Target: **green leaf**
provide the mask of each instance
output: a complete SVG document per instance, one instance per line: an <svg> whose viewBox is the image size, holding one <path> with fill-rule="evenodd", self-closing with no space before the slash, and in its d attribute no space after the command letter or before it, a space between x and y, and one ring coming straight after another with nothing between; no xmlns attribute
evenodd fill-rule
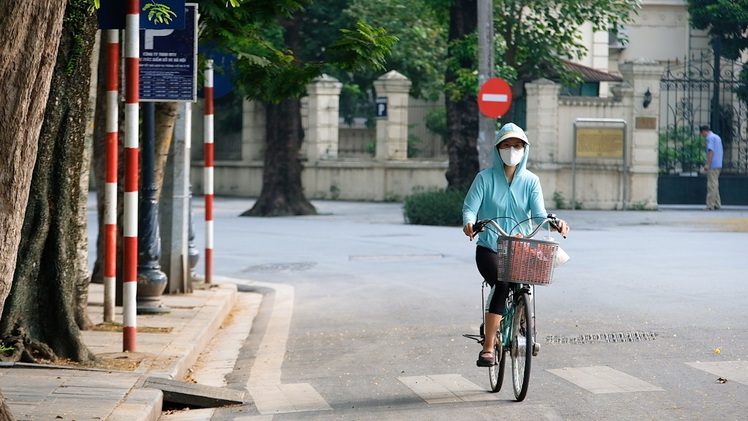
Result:
<svg viewBox="0 0 748 421"><path fill-rule="evenodd" d="M176 13L170 9L168 5L163 4L154 2L156 0L151 0L151 2L143 6L143 11L148 11L148 20L158 24L167 24L171 22L176 15Z"/></svg>

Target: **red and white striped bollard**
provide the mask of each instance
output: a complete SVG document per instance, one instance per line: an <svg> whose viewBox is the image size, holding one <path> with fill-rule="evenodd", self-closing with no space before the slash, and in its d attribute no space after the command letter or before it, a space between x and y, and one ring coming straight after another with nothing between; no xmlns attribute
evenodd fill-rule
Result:
<svg viewBox="0 0 748 421"><path fill-rule="evenodd" d="M124 265L123 294L123 352L133 352L137 350L137 334L136 311L138 243L138 212L139 126L139 48L140 4L139 0L127 0L125 56L126 89L125 100L125 141L124 150L125 172L124 213Z"/></svg>
<svg viewBox="0 0 748 421"><path fill-rule="evenodd" d="M212 284L213 260L213 201L214 193L213 189L214 177L214 109L213 60L206 60L204 92L204 180L205 216L205 284Z"/></svg>
<svg viewBox="0 0 748 421"><path fill-rule="evenodd" d="M103 318L105 322L113 322L115 314L116 268L117 236L117 201L118 165L118 116L119 60L120 47L118 30L107 30L107 59L106 104L105 193L104 219L105 237L104 268L104 313Z"/></svg>

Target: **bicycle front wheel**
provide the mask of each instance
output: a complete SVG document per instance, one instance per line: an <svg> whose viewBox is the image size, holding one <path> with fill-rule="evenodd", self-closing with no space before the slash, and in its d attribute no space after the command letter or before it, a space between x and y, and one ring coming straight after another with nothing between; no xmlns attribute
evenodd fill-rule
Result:
<svg viewBox="0 0 748 421"><path fill-rule="evenodd" d="M505 368L506 355L504 354L500 335L497 334L494 347L494 359L495 363L489 369L489 382L490 380L491 391L495 393L500 391L502 386Z"/></svg>
<svg viewBox="0 0 748 421"><path fill-rule="evenodd" d="M510 353L512 362L512 374L514 394L517 401L521 401L525 399L527 392L530 378L532 354L534 339L532 325L533 316L527 293L523 293L516 299L514 316L512 324L512 332Z"/></svg>

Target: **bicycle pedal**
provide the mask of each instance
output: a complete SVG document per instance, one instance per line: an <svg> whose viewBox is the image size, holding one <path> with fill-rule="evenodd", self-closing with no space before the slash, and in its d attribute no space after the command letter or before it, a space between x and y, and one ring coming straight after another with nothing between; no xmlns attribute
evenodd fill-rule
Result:
<svg viewBox="0 0 748 421"><path fill-rule="evenodd" d="M532 354L533 356L537 356L539 354L540 348L540 344L536 343L534 343L533 346Z"/></svg>

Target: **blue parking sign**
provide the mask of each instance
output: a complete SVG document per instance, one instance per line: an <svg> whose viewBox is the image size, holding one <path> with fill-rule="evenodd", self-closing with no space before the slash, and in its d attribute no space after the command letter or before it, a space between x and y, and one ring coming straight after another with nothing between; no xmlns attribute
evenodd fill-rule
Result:
<svg viewBox="0 0 748 421"><path fill-rule="evenodd" d="M140 101L159 101L163 102L182 101L191 102L196 100L197 84L197 4L185 4L185 29L157 29L140 31Z"/></svg>

